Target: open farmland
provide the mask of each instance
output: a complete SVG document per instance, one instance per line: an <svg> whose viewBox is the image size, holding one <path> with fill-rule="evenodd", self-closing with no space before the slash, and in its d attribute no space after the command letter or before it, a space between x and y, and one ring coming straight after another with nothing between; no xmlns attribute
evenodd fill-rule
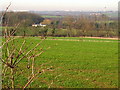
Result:
<svg viewBox="0 0 120 90"><path fill-rule="evenodd" d="M37 79L33 80L35 81L27 87L36 88L114 88L118 87L118 44L117 40L111 40L107 39L107 40L102 39L102 41L108 41L110 42L95 42L95 40L97 41L101 41L100 39L79 38L62 38L64 37L58 38L54 38L50 37L44 41L43 42L40 47L36 48L39 49L43 47L45 50L47 47L51 47L51 48L47 50L40 56L35 59L36 67L41 68L41 70L45 68L48 69L42 75L38 75ZM27 64L27 60L22 60L22 61L19 66L23 70L27 73L22 73L22 76L16 76L17 80L15 81L16 85L16 87L23 87L27 81L26 75L28 74L27 69L25 64ZM31 48L40 41L40 37L26 37L27 45L28 45L32 42L33 42L30 46L29 48ZM15 43L19 48L19 45L24 41L21 39L16 39ZM6 84L7 82L7 78L5 82L3 82L3 88ZM46 64L42 66L41 66L44 62ZM69 39L68 41L66 40ZM80 41L75 41L78 40ZM89 40L91 41L86 41Z"/></svg>

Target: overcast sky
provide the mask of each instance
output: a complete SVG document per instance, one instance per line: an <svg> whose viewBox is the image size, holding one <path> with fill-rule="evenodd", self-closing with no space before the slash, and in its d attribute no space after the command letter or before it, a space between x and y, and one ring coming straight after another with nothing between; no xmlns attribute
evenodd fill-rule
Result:
<svg viewBox="0 0 120 90"><path fill-rule="evenodd" d="M50 11L62 10L66 10L69 11L67 10L80 11L100 11L104 10L105 6L106 8L106 10L114 10L114 11L118 9L118 1L120 0L0 0L0 11L1 9L4 10L5 8L9 3L10 2L12 3L11 7L8 9L13 10L30 10L45 11L45 10Z"/></svg>

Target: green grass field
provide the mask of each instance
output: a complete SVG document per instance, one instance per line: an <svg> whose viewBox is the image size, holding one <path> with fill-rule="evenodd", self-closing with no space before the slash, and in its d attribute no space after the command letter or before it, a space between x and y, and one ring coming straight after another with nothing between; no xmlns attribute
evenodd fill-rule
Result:
<svg viewBox="0 0 120 90"><path fill-rule="evenodd" d="M50 72L49 70L47 71L43 74L38 76L38 78L28 87L37 88L84 88L117 88L118 86L118 43L116 40L112 40L113 41L111 42L96 42L88 41L90 42L85 41L85 42L80 39L83 39L83 38L66 38L69 39L75 40L77 39L81 41L74 41L56 40L52 40L51 41L52 37L49 37L48 39L44 41L38 49L42 47L45 49L50 46L51 48L44 52L41 56L36 58L35 63L37 64L36 67L41 68L50 68ZM23 60L20 64L20 67L27 72L21 75L23 76L17 77L16 83L16 87L23 87L23 85L27 82L27 78L25 78L26 74L28 74L26 67L27 60ZM28 37L27 39L26 37L27 43L28 46L31 43L29 42L33 42L33 44L31 44L29 48L31 48L40 41L40 38L38 37ZM22 42L21 38L16 44L19 48L19 46ZM94 40L100 41L100 39L89 39L87 38L87 40ZM41 67L40 65L44 63L48 63L47 64ZM108 41L112 41L111 40L107 39ZM62 38L58 38L56 39L60 39ZM64 39L63 36L62 39ZM86 38L84 38L85 39L86 41ZM104 38L103 41L105 40Z"/></svg>

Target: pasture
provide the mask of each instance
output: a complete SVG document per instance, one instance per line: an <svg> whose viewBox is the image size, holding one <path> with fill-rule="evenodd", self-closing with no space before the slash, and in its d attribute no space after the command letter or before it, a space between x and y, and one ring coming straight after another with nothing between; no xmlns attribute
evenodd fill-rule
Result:
<svg viewBox="0 0 120 90"><path fill-rule="evenodd" d="M36 79L27 87L30 88L117 88L118 86L118 44L117 40L103 39L80 38L76 37L69 38L69 37L66 38L62 37L50 37L43 41L43 43L36 49L44 48L42 49L47 49L47 47L51 47L51 48L47 50L40 56L35 59L36 69L41 68L41 70L45 68L46 70L44 74L38 75ZM19 67L26 72L21 75L23 76L16 76L16 87L23 87L23 85L27 82L27 78L25 76L30 72L27 72L26 63L27 65L27 60L22 60L22 61L19 66ZM39 37L26 37L26 44L29 45L32 41L33 43L28 47L31 48L36 44L41 41ZM20 47L19 46L23 41L22 39L18 39L18 41L15 41L16 46ZM3 85L6 85L7 81L6 79L6 82L3 82ZM45 65L41 64L45 63Z"/></svg>

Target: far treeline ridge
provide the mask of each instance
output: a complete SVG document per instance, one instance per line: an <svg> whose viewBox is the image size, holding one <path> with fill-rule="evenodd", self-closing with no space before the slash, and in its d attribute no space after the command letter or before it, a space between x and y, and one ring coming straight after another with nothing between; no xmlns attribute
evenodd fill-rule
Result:
<svg viewBox="0 0 120 90"><path fill-rule="evenodd" d="M4 29L7 25L8 27L8 31L9 29L10 33L19 22L20 24L17 31L14 35L17 36L45 36L62 37L77 37L82 36L99 37L117 37L118 35L118 22L115 18L115 20L112 19L108 16L104 14L100 14L84 15L80 15L76 16L72 15L66 15L59 18L44 18L40 15L32 13L26 12L8 12L4 15L3 20L3 24L2 22L3 28L2 32L4 35ZM34 24L38 25L42 24L46 26L42 27L44 26L39 26L33 27L32 25Z"/></svg>

